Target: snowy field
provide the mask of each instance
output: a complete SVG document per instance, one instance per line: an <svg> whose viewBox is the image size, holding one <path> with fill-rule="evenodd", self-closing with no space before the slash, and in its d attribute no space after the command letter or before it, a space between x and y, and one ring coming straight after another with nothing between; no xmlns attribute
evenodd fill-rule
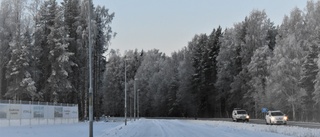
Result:
<svg viewBox="0 0 320 137"><path fill-rule="evenodd" d="M169 120L147 119L141 119L137 121L129 121L126 127L123 122L94 122L94 136L97 137L236 137L305 137L320 137L320 129L313 129L297 127L283 126L258 125L254 124L217 121L189 120ZM26 126L19 126L1 127L0 130L1 137L76 137L88 137L88 123L80 122L81 123L70 124L48 125Z"/></svg>

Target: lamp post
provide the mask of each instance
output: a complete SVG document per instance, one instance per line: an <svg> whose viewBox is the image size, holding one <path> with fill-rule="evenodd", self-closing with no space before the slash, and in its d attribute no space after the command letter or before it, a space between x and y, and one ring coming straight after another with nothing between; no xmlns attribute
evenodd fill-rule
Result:
<svg viewBox="0 0 320 137"><path fill-rule="evenodd" d="M138 115L140 114L139 111L139 95L140 89L138 89L137 92L137 118L139 119L140 116Z"/></svg>
<svg viewBox="0 0 320 137"><path fill-rule="evenodd" d="M136 89L136 82L138 79L139 78L135 78L134 81L134 122L136 119L136 113L137 109L136 111L137 100Z"/></svg>
<svg viewBox="0 0 320 137"><path fill-rule="evenodd" d="M93 97L92 80L92 48L91 31L91 0L88 0L88 11L89 9L88 15L88 19L89 25L88 29L89 33L89 56L88 54L89 58L89 137L93 137Z"/></svg>
<svg viewBox="0 0 320 137"><path fill-rule="evenodd" d="M127 88L126 75L127 68L126 67L126 61L127 61L125 58L125 107L124 105L125 113L124 111L125 115L125 125L127 125Z"/></svg>

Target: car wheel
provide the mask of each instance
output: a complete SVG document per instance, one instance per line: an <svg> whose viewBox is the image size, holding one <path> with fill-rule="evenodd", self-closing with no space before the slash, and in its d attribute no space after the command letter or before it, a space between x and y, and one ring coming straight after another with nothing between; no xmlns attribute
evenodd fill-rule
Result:
<svg viewBox="0 0 320 137"><path fill-rule="evenodd" d="M246 122L249 122L249 119L247 119Z"/></svg>

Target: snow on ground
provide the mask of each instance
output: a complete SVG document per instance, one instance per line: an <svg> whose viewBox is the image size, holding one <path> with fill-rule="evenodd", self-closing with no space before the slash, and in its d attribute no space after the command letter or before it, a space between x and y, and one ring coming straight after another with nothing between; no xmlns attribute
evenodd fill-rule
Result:
<svg viewBox="0 0 320 137"><path fill-rule="evenodd" d="M46 125L42 125L22 126L0 127L0 137L88 137L89 135L89 123L79 122L80 123L70 124L64 124ZM123 125L123 122L95 122L94 125L93 134L95 137L100 135L120 125Z"/></svg>
<svg viewBox="0 0 320 137"><path fill-rule="evenodd" d="M259 124L243 123L228 122L222 121L210 121L212 122L204 121L191 121L189 122L199 123L223 127L227 127L240 130L254 131L257 132L264 132L275 133L289 136L298 137L320 137L320 129L310 128L306 128L294 126L280 125L263 125Z"/></svg>
<svg viewBox="0 0 320 137"><path fill-rule="evenodd" d="M320 129L313 129L297 127L283 126L258 125L256 124L215 121L193 120L171 120L149 119L142 119L135 121L129 121L126 127L123 122L94 122L94 136L97 137L235 137L233 136L242 137L320 137ZM0 133L1 137L77 137L86 137L89 135L88 130L88 123L80 122L81 123L70 124L48 125L26 126L22 126L0 127Z"/></svg>

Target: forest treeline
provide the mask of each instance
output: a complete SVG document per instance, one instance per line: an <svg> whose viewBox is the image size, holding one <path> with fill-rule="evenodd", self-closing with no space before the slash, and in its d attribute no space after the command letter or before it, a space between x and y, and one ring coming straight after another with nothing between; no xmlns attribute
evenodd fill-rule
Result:
<svg viewBox="0 0 320 137"><path fill-rule="evenodd" d="M284 16L282 24L276 25L271 21L263 10L253 10L243 21L235 23L233 27L224 29L220 27L213 29L210 34L198 34L182 49L168 56L156 49L147 51L129 50L122 56L118 50L111 50L108 59L105 74L106 88L103 92L104 97L103 106L104 112L109 115L123 116L124 108L124 74L126 61L128 90L130 98L128 102L131 113L133 108L132 102L134 83L135 78L139 92L140 110L140 116L199 117L229 117L233 108L242 108L247 110L252 118L263 118L262 107L271 110L280 110L287 114L291 120L320 121L320 74L319 70L320 62L319 57L320 35L320 2L308 1L304 10L293 8L290 15Z"/></svg>
<svg viewBox="0 0 320 137"><path fill-rule="evenodd" d="M229 28L215 27L210 34L196 34L185 47L169 56L156 49L147 51L129 50L122 55L119 50L108 49L109 42L116 33L112 32L111 24L115 14L104 7L92 5L92 22L93 57L93 69L94 115L98 117L102 115L124 116L125 72L126 67L128 99L128 114L133 116L133 94L135 81L139 96L140 117L157 116L184 117L229 117L233 108L242 108L247 110L252 118L262 118L261 108L280 110L289 115L289 120L320 121L320 70L319 50L320 40L320 2L308 1L304 10L293 8L290 15L284 16L282 24L276 26L263 10L254 10L242 21ZM87 117L88 101L88 23L88 0L64 0L61 4L53 0L2 0L0 14L0 99L9 100L21 100L79 104L79 116L82 120Z"/></svg>
<svg viewBox="0 0 320 137"><path fill-rule="evenodd" d="M104 7L91 5L93 10L89 13L88 8L88 0L63 0L60 4L55 0L2 0L0 7L0 99L5 100L15 100L36 101L79 104L79 114L81 119L88 116L87 110L88 75L88 22L89 24L88 14L91 13L91 26L93 48L92 57L94 83L93 88L97 99L99 97L97 91L101 90L101 84L106 66L106 60L103 55L107 50L110 41L114 34L110 26L115 13L111 13ZM99 110L95 113L99 115ZM96 105L100 102L95 102Z"/></svg>

